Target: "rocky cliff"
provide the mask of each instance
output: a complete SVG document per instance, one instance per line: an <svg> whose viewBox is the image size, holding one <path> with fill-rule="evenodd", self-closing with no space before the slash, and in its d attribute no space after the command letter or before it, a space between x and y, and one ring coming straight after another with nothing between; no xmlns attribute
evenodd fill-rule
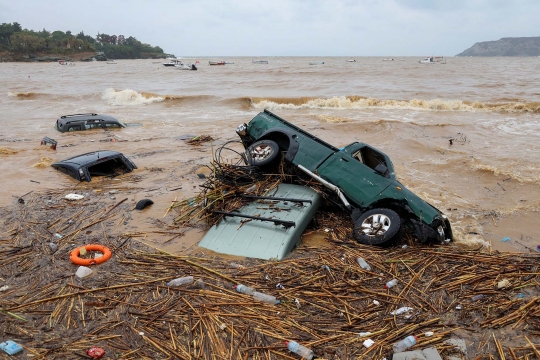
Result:
<svg viewBox="0 0 540 360"><path fill-rule="evenodd" d="M501 38L500 40L494 41L478 42L468 49L455 56L540 56L540 37L518 37L516 38Z"/></svg>

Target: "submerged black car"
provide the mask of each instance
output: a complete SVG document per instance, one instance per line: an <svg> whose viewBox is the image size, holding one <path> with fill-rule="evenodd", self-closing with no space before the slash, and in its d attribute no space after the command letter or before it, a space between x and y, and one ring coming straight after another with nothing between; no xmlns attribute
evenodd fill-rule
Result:
<svg viewBox="0 0 540 360"><path fill-rule="evenodd" d="M124 128L127 126L117 119L109 115L101 115L94 113L89 113L85 114L79 114L65 115L57 119L55 127L58 131L62 132L81 131L96 128L100 128L104 129L111 128Z"/></svg>
<svg viewBox="0 0 540 360"><path fill-rule="evenodd" d="M92 176L110 176L112 177L128 173L137 168L134 163L121 153L114 151L104 150L83 154L54 163L50 166L67 174L80 181L91 181Z"/></svg>

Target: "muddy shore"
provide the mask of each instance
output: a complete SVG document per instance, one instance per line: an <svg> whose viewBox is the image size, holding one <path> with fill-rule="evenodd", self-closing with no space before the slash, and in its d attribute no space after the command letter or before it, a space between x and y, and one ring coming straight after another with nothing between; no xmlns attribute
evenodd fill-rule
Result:
<svg viewBox="0 0 540 360"><path fill-rule="evenodd" d="M90 183L76 183L70 187L35 191L1 209L0 240L5 261L0 267L0 281L9 288L0 293L2 337L17 341L28 355L62 359L88 356L84 353L93 346L105 349L106 358L119 357L130 359L193 358L209 359L216 354L230 358L276 359L291 356L282 343L286 340L295 340L312 348L318 357L326 359L379 358L390 355L393 343L408 335L418 335L417 349L435 347L441 355L480 360L496 354L532 356L540 341L539 254L502 253L481 247L467 250L457 245L421 247L408 237L396 247L385 249L360 245L351 239L347 222L331 214L320 213L317 218L318 226L309 228L301 246L282 262L252 260L212 253L196 246L205 229L205 225L178 228L172 221L178 215L170 204L198 193L202 180L197 174L210 174L210 169L204 166L214 145L190 146L182 140L178 145L185 157L168 170L146 159L153 151L141 152L133 157L145 174L135 172L112 178L96 178ZM113 251L113 257L103 264L91 266L94 274L81 280L74 274L78 267L69 260L69 253L81 244L103 244ZM279 305L262 304L233 290L239 282L282 299ZM165 286L169 280L182 276L193 276L203 282L178 288ZM449 339L463 339L468 347L466 355L445 342ZM134 210L135 203L142 198L152 198L155 204L142 211ZM355 261L360 255L373 267L369 270L361 269ZM395 288L383 290L384 283L393 277L400 280ZM69 192L86 196L83 200L69 201L63 198ZM410 311L396 317L389 313L403 307L411 307ZM361 344L369 337L376 344L368 349ZM241 264L243 268L231 268L231 260ZM498 288L500 281L508 281L508 286ZM357 335L368 330L372 335ZM433 331L433 337L423 335Z"/></svg>

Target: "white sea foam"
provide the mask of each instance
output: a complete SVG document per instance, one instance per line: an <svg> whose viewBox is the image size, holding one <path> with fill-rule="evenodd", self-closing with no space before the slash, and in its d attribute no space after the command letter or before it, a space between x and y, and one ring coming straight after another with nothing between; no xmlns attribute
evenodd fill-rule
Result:
<svg viewBox="0 0 540 360"><path fill-rule="evenodd" d="M130 89L120 90L118 91L111 88L107 88L102 95L102 99L112 105L143 105L164 101L165 97L160 96L152 94L142 94Z"/></svg>
<svg viewBox="0 0 540 360"><path fill-rule="evenodd" d="M518 102L498 103L467 102L460 100L444 100L440 99L424 100L421 99L401 100L366 98L358 96L339 96L341 97L323 98L278 98L274 99L254 98L252 103L255 108L273 110L290 109L288 110L317 108L328 109L366 109L370 108L389 109L423 110L430 111L446 111L489 112L496 111L514 113L538 112L540 107L539 103L524 103Z"/></svg>

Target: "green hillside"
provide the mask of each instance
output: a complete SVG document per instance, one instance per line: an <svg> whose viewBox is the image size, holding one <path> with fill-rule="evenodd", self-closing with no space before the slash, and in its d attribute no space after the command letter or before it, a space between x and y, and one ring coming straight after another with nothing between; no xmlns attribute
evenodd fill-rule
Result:
<svg viewBox="0 0 540 360"><path fill-rule="evenodd" d="M84 34L83 30L75 36L70 30L65 32L58 30L52 32L45 29L38 31L23 29L19 23L1 23L0 28L0 52L9 53L13 59L28 59L35 58L37 53L41 56L48 55L65 56L67 57L90 52L104 52L101 60L110 59L164 58L168 56L160 47L143 43L132 36L99 34L95 38Z"/></svg>

